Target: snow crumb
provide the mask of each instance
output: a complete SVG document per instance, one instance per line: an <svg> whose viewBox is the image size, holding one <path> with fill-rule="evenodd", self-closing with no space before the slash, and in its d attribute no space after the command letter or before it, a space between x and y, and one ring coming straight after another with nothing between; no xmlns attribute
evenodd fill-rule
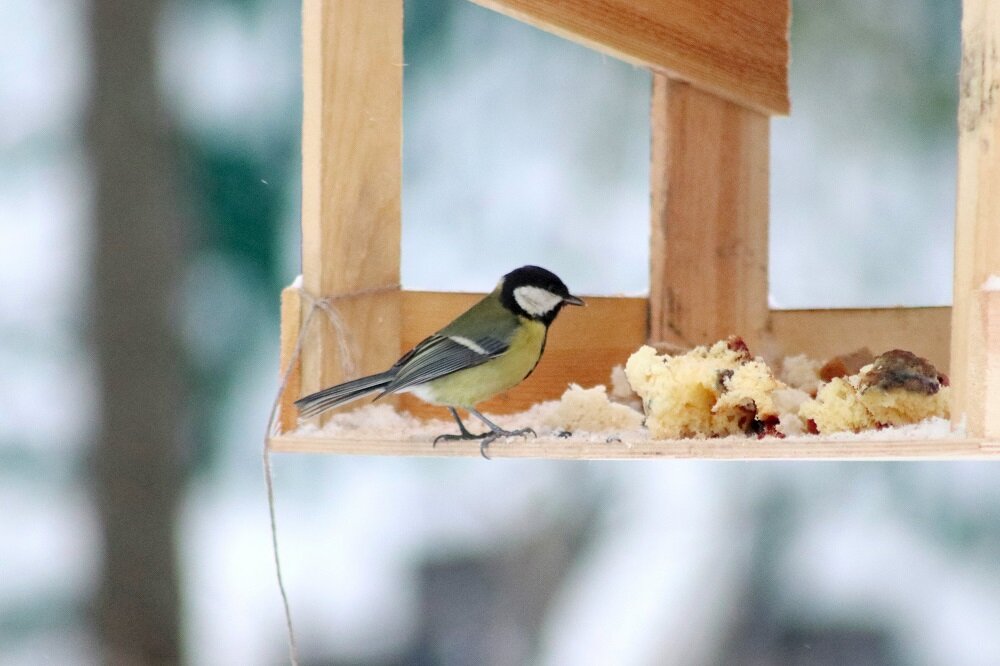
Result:
<svg viewBox="0 0 1000 666"><path fill-rule="evenodd" d="M1000 291L1000 274L991 274L986 280L981 287L981 291Z"/></svg>

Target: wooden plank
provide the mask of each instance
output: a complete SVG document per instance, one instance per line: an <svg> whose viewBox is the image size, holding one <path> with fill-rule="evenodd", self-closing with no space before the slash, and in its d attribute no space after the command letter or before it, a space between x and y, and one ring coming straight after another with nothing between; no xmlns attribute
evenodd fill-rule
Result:
<svg viewBox="0 0 1000 666"><path fill-rule="evenodd" d="M788 81L790 8L789 0L473 0L480 4L545 30L624 60L693 84L705 90L765 114L787 114L789 110Z"/></svg>
<svg viewBox="0 0 1000 666"><path fill-rule="evenodd" d="M536 402L558 398L572 381L582 385L609 384L611 367L626 362L629 355L645 342L648 306L645 298L626 298L586 297L587 306L582 308L566 307L551 326L543 358L529 378L511 390L481 405L480 410L501 414L523 411ZM402 352L409 349L425 337L445 325L481 298L481 294L405 291L403 295ZM411 396L403 396L401 405L408 411L425 418L450 418L446 410L428 405Z"/></svg>
<svg viewBox="0 0 1000 666"><path fill-rule="evenodd" d="M281 299L280 359L279 376L284 377L297 345L302 321L301 306L301 293L297 287L288 287L282 290ZM297 424L297 411L292 404L301 394L301 364L297 362L288 373L284 389L279 398L278 416L279 432L287 432L294 430Z"/></svg>
<svg viewBox="0 0 1000 666"><path fill-rule="evenodd" d="M982 291L983 306L985 325L985 349L986 357L984 365L984 435L991 438L1000 439L1000 290L992 289Z"/></svg>
<svg viewBox="0 0 1000 666"><path fill-rule="evenodd" d="M770 321L771 342L764 346L769 349L774 348L784 355L804 354L821 360L865 346L877 354L895 348L905 349L928 359L942 372L949 372L950 307L928 307L923 308L846 309L832 310L777 310L771 312Z"/></svg>
<svg viewBox="0 0 1000 666"><path fill-rule="evenodd" d="M744 460L922 460L1000 459L1000 441L958 437L942 439L914 440L822 439L818 437L780 440L765 440L728 438L715 440L654 440L599 442L546 437L534 439L513 438L494 442L488 451L492 458L526 458L616 460L681 459ZM285 435L270 439L271 451L282 452L403 456L480 457L479 444L473 441L443 443L433 447L429 441L373 440L289 436Z"/></svg>
<svg viewBox="0 0 1000 666"><path fill-rule="evenodd" d="M669 78L655 74L652 99L651 228L651 338L689 345L711 342L738 333L752 344L760 341L767 322L768 268L768 222L769 118Z"/></svg>
<svg viewBox="0 0 1000 666"><path fill-rule="evenodd" d="M952 337L953 419L964 420L971 434L984 433L986 405L1000 401L1000 395L987 395L985 377L987 349L980 288L990 274L1000 273L1000 187L1000 102L1000 5L994 0L964 0L962 30L963 53L960 78L958 168L958 185Z"/></svg>
<svg viewBox="0 0 1000 666"><path fill-rule="evenodd" d="M401 158L402 58L403 0L373 0L365 2L328 2L321 0L303 0L303 73L304 79L302 195L302 264L304 289L313 296L332 298L355 342L355 361L359 372L375 372L395 360L399 345L398 290L399 277ZM323 324L315 338L308 341L302 353L302 392L308 392L345 379L331 326Z"/></svg>

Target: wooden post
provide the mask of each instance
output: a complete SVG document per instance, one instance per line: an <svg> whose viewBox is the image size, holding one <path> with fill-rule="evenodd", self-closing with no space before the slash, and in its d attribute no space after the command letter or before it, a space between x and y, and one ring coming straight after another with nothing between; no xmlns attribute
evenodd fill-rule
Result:
<svg viewBox="0 0 1000 666"><path fill-rule="evenodd" d="M310 295L332 298L349 332L358 374L382 370L396 360L400 351L399 308L401 144L403 0L367 0L361 3L332 0L303 0L303 63L304 93L302 153L302 255L303 287ZM334 331L325 315L318 316L301 356L301 390L303 394L345 379ZM308 316L308 303L302 303L301 318ZM283 412L282 424L289 421Z"/></svg>
<svg viewBox="0 0 1000 666"><path fill-rule="evenodd" d="M996 355L997 336L987 337L988 323L981 287L990 274L1000 274L1000 125L1000 6L995 0L964 0L962 25L962 57L958 122L959 140L958 179L951 373L953 381L953 422L965 423L971 437L985 436L987 409L996 410L1000 400L1000 386L986 381L988 354Z"/></svg>
<svg viewBox="0 0 1000 666"><path fill-rule="evenodd" d="M740 334L756 342L767 325L769 128L768 117L659 74L654 74L652 104L650 339L686 344L708 343L731 334Z"/></svg>
<svg viewBox="0 0 1000 666"><path fill-rule="evenodd" d="M298 287L286 287L281 293L280 374L282 378L287 377L283 391L279 399L279 432L288 432L295 429L297 421L297 411L292 403L302 395L301 364L297 358L289 371L289 365L293 363L293 358L302 324L302 297Z"/></svg>

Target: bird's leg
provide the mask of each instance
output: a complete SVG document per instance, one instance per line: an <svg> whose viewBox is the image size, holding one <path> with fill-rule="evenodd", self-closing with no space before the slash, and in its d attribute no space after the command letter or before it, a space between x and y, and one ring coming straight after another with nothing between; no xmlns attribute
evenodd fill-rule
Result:
<svg viewBox="0 0 1000 666"><path fill-rule="evenodd" d="M456 408L448 407L448 408L458 425L460 430L461 434L457 435L451 434L443 434L436 437L433 441L432 447L437 445L438 441L454 441L476 439L481 439L487 437L490 433L474 434L467 429L458 414Z"/></svg>
<svg viewBox="0 0 1000 666"><path fill-rule="evenodd" d="M459 427L461 434L457 435L451 434L443 434L436 437L433 442L432 447L440 441L455 441L475 439L481 439L480 452L485 459L490 459L486 452L488 445L493 441L501 437L508 437L519 436L526 437L527 435L536 436L535 431L529 427L512 431L505 430L488 419L475 409L468 408L468 411L491 429L487 433L475 434L468 430L459 416L455 408L449 407L450 411Z"/></svg>
<svg viewBox="0 0 1000 666"><path fill-rule="evenodd" d="M517 436L526 437L530 434L532 436L537 436L534 430L530 428L526 428L510 431L505 430L488 419L475 409L470 408L467 410L490 428L490 432L484 435L480 447L481 454L484 458L489 459L489 457L486 453L486 449L491 442L501 437L512 437Z"/></svg>

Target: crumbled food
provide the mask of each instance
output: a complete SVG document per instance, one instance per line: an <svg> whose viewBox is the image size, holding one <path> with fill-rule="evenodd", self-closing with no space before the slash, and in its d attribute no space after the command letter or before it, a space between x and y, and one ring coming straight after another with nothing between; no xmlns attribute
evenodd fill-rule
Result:
<svg viewBox="0 0 1000 666"><path fill-rule="evenodd" d="M632 389L628 382L623 365L616 365L611 369L610 378L611 387L609 393L609 399L614 402L626 405L636 410L641 410L641 401L638 396Z"/></svg>
<svg viewBox="0 0 1000 666"><path fill-rule="evenodd" d="M820 389L815 399L803 404L799 413L816 432L824 434L845 431L857 432L866 429L911 424L932 417L948 417L948 380L928 361L904 350L893 350L881 355L849 377L836 377Z"/></svg>
<svg viewBox="0 0 1000 666"><path fill-rule="evenodd" d="M859 392L847 377L835 377L820 388L815 398L803 404L799 411L799 416L807 421L809 432L824 433L847 431L856 431L877 427L878 423L861 401Z"/></svg>
<svg viewBox="0 0 1000 666"><path fill-rule="evenodd" d="M862 401L880 425L899 425L917 422L932 416L948 416L948 378L939 372L930 362L910 352L896 349L885 353L860 371L858 384Z"/></svg>
<svg viewBox="0 0 1000 666"><path fill-rule="evenodd" d="M779 378L789 386L814 396L823 380L820 378L819 371L822 364L818 361L810 358L803 354L787 357L782 360Z"/></svg>
<svg viewBox="0 0 1000 666"><path fill-rule="evenodd" d="M820 379L824 382L828 382L837 377L845 377L857 374L861 368L873 362L875 358L872 352L865 346L853 352L836 356L828 360L818 371Z"/></svg>
<svg viewBox="0 0 1000 666"><path fill-rule="evenodd" d="M709 346L699 346L685 353L658 355L654 348L645 345L631 356L625 366L625 373L633 389L641 397L646 418L646 425L654 438L712 437L743 434L756 435L781 434L779 413L772 395L775 390L786 386L776 379L763 361L752 356L742 338L732 337Z"/></svg>
<svg viewBox="0 0 1000 666"><path fill-rule="evenodd" d="M786 436L800 435L806 433L806 424L799 415L799 411L802 405L813 397L803 390L789 386L775 389L771 396L778 414L779 422L777 428L780 433Z"/></svg>
<svg viewBox="0 0 1000 666"><path fill-rule="evenodd" d="M627 406L609 401L605 386L601 385L586 389L572 383L553 408L542 417L543 425L562 432L573 433L578 431L597 432L612 430L630 430L641 426L643 417L640 412Z"/></svg>
<svg viewBox="0 0 1000 666"><path fill-rule="evenodd" d="M942 386L948 386L948 380L927 360L917 356L909 351L894 349L883 354L861 370L860 385L863 392L873 387L887 392L896 388L902 388L908 391L930 395L937 393Z"/></svg>

